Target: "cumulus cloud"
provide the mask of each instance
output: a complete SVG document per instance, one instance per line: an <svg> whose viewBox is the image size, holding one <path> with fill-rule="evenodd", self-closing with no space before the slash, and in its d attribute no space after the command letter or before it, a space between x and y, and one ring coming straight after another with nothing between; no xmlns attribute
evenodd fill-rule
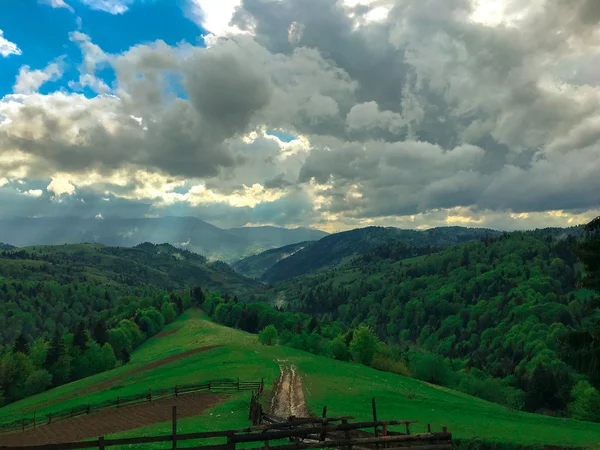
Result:
<svg viewBox="0 0 600 450"><path fill-rule="evenodd" d="M585 221L600 208L598 196L600 160L600 80L597 75L600 10L595 0L550 1L394 0L235 0L220 2L190 0L195 19L213 34L206 49L189 44L171 46L162 41L137 45L120 54L108 54L87 35L76 31L69 36L84 56L73 90L89 87L99 95L89 98L74 92L36 93L41 83L60 75L50 66L43 70L23 69L13 93L0 101L0 176L7 179L44 180L43 186L64 204L93 216L127 209L140 215L193 214L221 224L267 223L313 225L329 229L375 224L421 227L449 224L522 228L529 224L568 224ZM89 1L117 13L131 2ZM114 70L116 80L109 87L98 75L105 67ZM288 144L269 135L271 129L298 137Z"/></svg>
<svg viewBox="0 0 600 450"><path fill-rule="evenodd" d="M55 81L61 78L64 72L64 66L63 59L60 58L49 64L42 70L31 70L30 65L25 65L20 68L13 90L15 93L22 94L27 94L35 92L45 83L49 81Z"/></svg>
<svg viewBox="0 0 600 450"><path fill-rule="evenodd" d="M3 34L3 30L0 29L0 56L7 57L11 55L21 55L22 53L21 49L14 43L6 39Z"/></svg>

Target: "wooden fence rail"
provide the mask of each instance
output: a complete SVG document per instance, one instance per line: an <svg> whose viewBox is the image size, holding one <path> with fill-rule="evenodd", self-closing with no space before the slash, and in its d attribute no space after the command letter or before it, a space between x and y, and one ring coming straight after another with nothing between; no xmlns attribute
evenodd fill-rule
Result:
<svg viewBox="0 0 600 450"><path fill-rule="evenodd" d="M344 448L352 450L383 448L387 449L434 450L450 450L452 436L445 428L440 432L431 432L429 424L427 433L410 434L408 428L406 433L388 431L388 427L403 425L407 427L416 421L399 420L393 421L378 421L350 423L346 417L339 418L290 418L285 422L268 425L264 424L241 429L220 431L179 434L177 430L177 407L172 407L172 433L168 435L114 439L106 439L102 436L95 440L89 441L19 447L0 446L0 450L57 450L97 448L103 450L108 447L119 445L144 444L163 442L171 442L171 448L176 449L178 442L194 440L221 438L227 442L220 444L204 445L188 448L196 448L200 450L235 450L240 443L243 448L278 450L286 450L324 448ZM363 431L359 434L352 434L363 429L377 429L382 428L382 434ZM278 441L289 438L290 443L272 446L269 441ZM258 443L258 447L247 446ZM340 420L341 424L334 424Z"/></svg>
<svg viewBox="0 0 600 450"><path fill-rule="evenodd" d="M241 381L237 380L213 380L203 383L178 386L172 388L156 390L149 389L147 393L135 396L121 397L93 405L83 405L79 407L74 407L57 412L43 415L33 410L33 418L22 418L7 424L0 424L0 434L22 431L62 420L78 417L111 408L118 408L134 404L154 401L165 398L175 398L184 395L200 392L217 392L252 391L262 393L264 386L264 380L256 382Z"/></svg>

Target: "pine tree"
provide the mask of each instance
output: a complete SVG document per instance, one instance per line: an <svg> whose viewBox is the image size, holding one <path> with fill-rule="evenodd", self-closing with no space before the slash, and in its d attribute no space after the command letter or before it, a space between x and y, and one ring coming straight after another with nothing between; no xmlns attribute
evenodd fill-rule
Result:
<svg viewBox="0 0 600 450"><path fill-rule="evenodd" d="M105 344L108 340L108 335L106 322L104 319L100 319L96 324L94 328L93 335L94 340L101 346Z"/></svg>
<svg viewBox="0 0 600 450"><path fill-rule="evenodd" d="M24 334L22 332L17 338L17 339L14 345L14 352L20 352L24 354L28 354L28 341Z"/></svg>
<svg viewBox="0 0 600 450"><path fill-rule="evenodd" d="M73 341L73 345L84 351L87 349L88 339L88 332L83 321L81 321L78 326L74 334Z"/></svg>

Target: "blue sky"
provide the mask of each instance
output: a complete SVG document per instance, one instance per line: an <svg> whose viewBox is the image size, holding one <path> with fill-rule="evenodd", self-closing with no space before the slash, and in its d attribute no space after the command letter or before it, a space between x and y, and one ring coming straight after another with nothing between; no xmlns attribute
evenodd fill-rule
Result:
<svg viewBox="0 0 600 450"><path fill-rule="evenodd" d="M58 57L64 57L64 74L59 80L46 82L39 90L42 94L68 88L68 83L79 79L78 65L82 62L82 54L76 43L69 40L69 32L78 31L90 36L92 42L97 45L105 52L113 54L125 51L135 44L150 42L161 39L171 46L183 41L197 45L202 43L202 36L207 32L190 18L188 2L184 0L65 0L66 7L55 7L61 4L60 0L1 0L0 5L0 29L3 33L3 38L17 45L20 54L13 54L0 58L0 98L11 93L20 68L26 65L32 70L41 70ZM114 80L114 75L110 69L96 74L110 86ZM121 4L128 10L118 15L97 8L111 9ZM94 95L89 91L85 91L86 95Z"/></svg>

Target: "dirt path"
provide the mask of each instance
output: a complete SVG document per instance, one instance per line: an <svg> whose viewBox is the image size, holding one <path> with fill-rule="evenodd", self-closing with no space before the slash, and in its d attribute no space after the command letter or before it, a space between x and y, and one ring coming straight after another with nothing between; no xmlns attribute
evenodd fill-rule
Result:
<svg viewBox="0 0 600 450"><path fill-rule="evenodd" d="M226 396L208 393L198 393L182 396L178 398L162 399L151 402L100 411L89 415L45 425L20 433L0 435L0 446L24 446L72 442L133 429L161 422L170 421L172 416L172 406L176 404L178 418L190 417L202 414L205 410L217 404Z"/></svg>
<svg viewBox="0 0 600 450"><path fill-rule="evenodd" d="M73 390L73 392L68 395L56 398L51 401L26 408L19 412L24 413L37 409L74 398L104 390L113 387L123 380L133 375L147 371L184 358L195 354L210 350L214 348L222 347L222 345L213 345L194 349L164 358L142 366L121 374L113 378Z"/></svg>
<svg viewBox="0 0 600 450"><path fill-rule="evenodd" d="M271 416L279 418L286 419L290 416L303 417L310 417L307 409L303 391L301 378L297 372L297 367L293 365L289 366L280 365L280 376L276 385L269 412Z"/></svg>

